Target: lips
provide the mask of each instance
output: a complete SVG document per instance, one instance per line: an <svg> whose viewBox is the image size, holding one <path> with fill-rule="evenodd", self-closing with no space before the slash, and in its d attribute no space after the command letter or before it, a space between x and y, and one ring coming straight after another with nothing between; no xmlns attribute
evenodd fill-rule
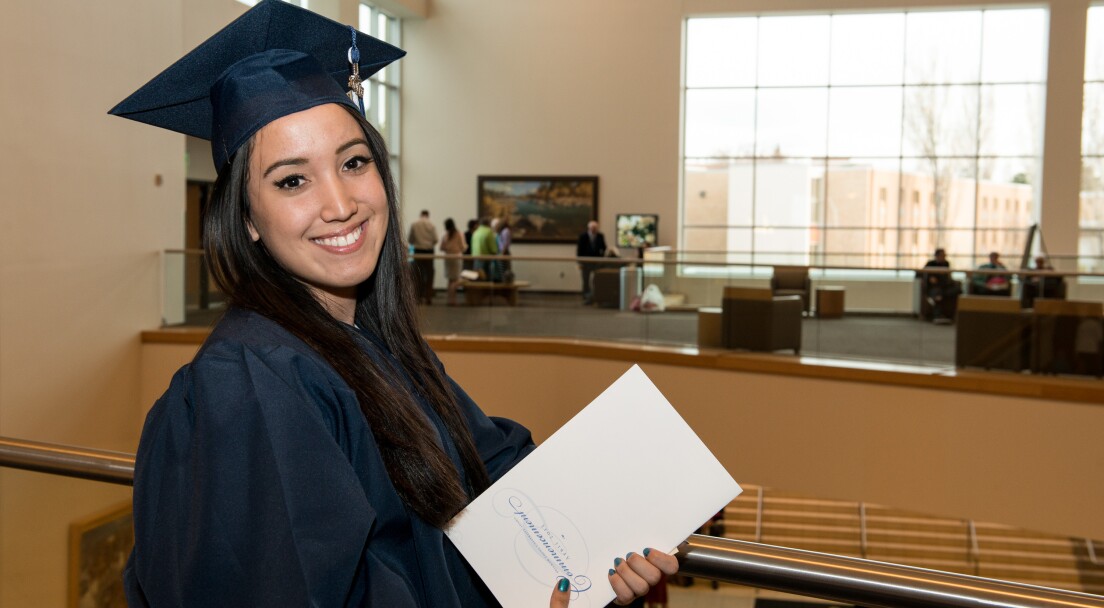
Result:
<svg viewBox="0 0 1104 608"><path fill-rule="evenodd" d="M325 247L340 248L348 247L357 243L363 234L364 230L363 222L352 230L345 234L341 235L311 239L312 242Z"/></svg>

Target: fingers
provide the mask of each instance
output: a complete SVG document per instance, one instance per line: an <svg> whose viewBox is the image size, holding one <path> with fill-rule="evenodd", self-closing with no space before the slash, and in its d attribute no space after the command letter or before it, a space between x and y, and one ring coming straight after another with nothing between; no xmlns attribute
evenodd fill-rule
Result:
<svg viewBox="0 0 1104 608"><path fill-rule="evenodd" d="M660 583L663 575L677 573L678 565L677 559L666 553L648 548L641 554L631 552L624 558L615 558L615 568L610 570L610 583L616 595L615 604L626 605L635 599L643 596L654 586Z"/></svg>
<svg viewBox="0 0 1104 608"><path fill-rule="evenodd" d="M670 576L678 572L678 562L676 557L664 552L649 548L645 548L643 553L647 560L664 574Z"/></svg>
<svg viewBox="0 0 1104 608"><path fill-rule="evenodd" d="M627 605L640 596L647 592L647 586L635 574L629 575L631 570L625 561L621 558L617 558L615 568L609 570L609 580L616 596L614 603L623 606ZM639 585L644 584L643 592L639 592L629 585L630 579L635 584ZM625 572L625 576L621 575Z"/></svg>
<svg viewBox="0 0 1104 608"><path fill-rule="evenodd" d="M552 608L568 608L570 599L570 583L567 578L560 577L553 589L549 606Z"/></svg>

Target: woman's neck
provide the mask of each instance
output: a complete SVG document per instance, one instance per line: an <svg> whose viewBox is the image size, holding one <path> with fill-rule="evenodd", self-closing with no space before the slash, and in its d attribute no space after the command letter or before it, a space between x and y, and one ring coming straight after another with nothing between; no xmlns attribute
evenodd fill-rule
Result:
<svg viewBox="0 0 1104 608"><path fill-rule="evenodd" d="M314 296L326 311L337 320L350 325L354 325L356 305L355 288L349 288L346 293L335 293L331 291L323 290L312 286L310 288Z"/></svg>

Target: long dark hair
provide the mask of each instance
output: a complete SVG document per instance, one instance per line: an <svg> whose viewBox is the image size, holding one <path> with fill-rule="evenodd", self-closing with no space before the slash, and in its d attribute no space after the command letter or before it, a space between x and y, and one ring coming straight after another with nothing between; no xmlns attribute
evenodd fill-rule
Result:
<svg viewBox="0 0 1104 608"><path fill-rule="evenodd" d="M354 111L346 108L360 124L386 191L388 206L387 232L374 273L358 287L355 320L358 326L369 329L384 341L422 397L442 420L463 462L463 475L435 439L437 434L405 382L392 370L378 366L357 342L350 328L330 315L301 281L278 264L261 241L253 242L245 225L250 213L246 189L252 140L240 148L221 171L203 221L203 244L212 275L232 306L253 310L277 322L320 354L355 392L397 493L414 512L431 524L442 528L470 499L490 485L488 476L451 387L420 334L413 289L399 217L396 193L385 143L376 129Z"/></svg>
<svg viewBox="0 0 1104 608"><path fill-rule="evenodd" d="M454 220L451 218L447 218L444 223L444 225L446 232L450 238L454 237L457 231L457 229Z"/></svg>

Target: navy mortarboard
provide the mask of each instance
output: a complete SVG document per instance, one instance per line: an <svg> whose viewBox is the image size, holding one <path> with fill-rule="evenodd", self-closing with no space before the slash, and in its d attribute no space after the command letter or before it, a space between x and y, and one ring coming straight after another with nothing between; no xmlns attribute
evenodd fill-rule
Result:
<svg viewBox="0 0 1104 608"><path fill-rule="evenodd" d="M220 170L234 152L262 127L281 117L327 103L345 104L363 112L361 81L404 55L405 51L309 11L278 0L263 0L114 107L109 113L211 141L216 169Z"/></svg>

